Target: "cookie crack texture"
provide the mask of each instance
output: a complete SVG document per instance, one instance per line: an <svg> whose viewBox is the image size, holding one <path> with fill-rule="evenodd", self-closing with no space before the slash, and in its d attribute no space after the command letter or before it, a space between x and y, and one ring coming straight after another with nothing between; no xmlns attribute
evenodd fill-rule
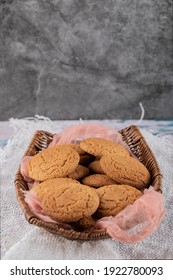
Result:
<svg viewBox="0 0 173 280"><path fill-rule="evenodd" d="M45 213L54 219L60 222L74 222L84 217L90 217L97 209L99 204L99 200L98 196L95 191L90 189L90 187L81 184L77 181L73 181L72 179L63 178L65 179L54 179L48 180L33 188L41 202L42 207Z"/></svg>
<svg viewBox="0 0 173 280"><path fill-rule="evenodd" d="M66 164L68 162L68 158L64 160L61 166L63 168Z"/></svg>
<svg viewBox="0 0 173 280"><path fill-rule="evenodd" d="M57 145L59 146L52 147L44 150L38 154L33 157L30 161L28 165L28 170L29 176L33 179L38 181L42 181L58 177L64 177L69 173L67 172L72 172L76 168L78 164L80 159L79 155L75 149L69 146L63 145Z"/></svg>
<svg viewBox="0 0 173 280"><path fill-rule="evenodd" d="M99 218L107 216L114 216L116 215L122 210L129 205L133 203L138 198L142 195L142 192L133 187L126 185L113 185L109 186L105 186L98 189L97 192L100 202L99 206L95 214L97 218Z"/></svg>
<svg viewBox="0 0 173 280"><path fill-rule="evenodd" d="M140 162L137 160L129 156L124 158L119 156L106 156L108 155L104 156L100 159L100 164L105 173L112 178L112 179L121 184L127 184L135 187L140 189L148 185L150 181L150 174L146 167Z"/></svg>
<svg viewBox="0 0 173 280"><path fill-rule="evenodd" d="M43 163L47 164L47 162L44 157L42 153L40 153L40 156L43 162Z"/></svg>
<svg viewBox="0 0 173 280"><path fill-rule="evenodd" d="M80 146L82 149L91 154L97 157L101 157L105 154L111 154L118 155L129 156L129 153L120 145L110 140L104 139L105 138L100 138L94 137L96 138L88 138L82 141L81 140Z"/></svg>

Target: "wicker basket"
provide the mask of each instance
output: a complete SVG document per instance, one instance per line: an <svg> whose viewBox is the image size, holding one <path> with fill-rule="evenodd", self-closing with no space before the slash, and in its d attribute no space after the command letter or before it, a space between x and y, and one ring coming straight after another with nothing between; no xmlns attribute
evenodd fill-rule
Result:
<svg viewBox="0 0 173 280"><path fill-rule="evenodd" d="M28 189L27 183L25 181L19 170L18 170L15 177L15 186L17 198L20 205L23 211L28 222L37 226L41 227L54 234L63 236L69 239L75 239L90 240L101 239L110 237L105 230L98 230L81 232L71 229L63 228L56 224L52 223L45 222L41 220L32 213L29 208L24 199L24 195L23 191ZM123 139L128 145L133 153L148 169L151 175L151 184L156 191L162 192L162 176L159 167L155 158L151 150L148 146L144 138L136 126L130 126L119 131L122 135ZM37 131L34 136L24 156L28 155L32 156L48 146L52 139L54 134L44 131Z"/></svg>

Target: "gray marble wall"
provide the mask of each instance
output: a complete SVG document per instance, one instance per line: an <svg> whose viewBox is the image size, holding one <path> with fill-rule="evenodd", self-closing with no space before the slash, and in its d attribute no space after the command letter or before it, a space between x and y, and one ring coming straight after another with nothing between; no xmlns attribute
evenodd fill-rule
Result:
<svg viewBox="0 0 173 280"><path fill-rule="evenodd" d="M47 116L53 119L76 119L81 118L85 119L120 118L139 118L141 113L139 102L142 102L145 109L145 119L168 119L173 118L173 72L172 9L173 5L172 0L32 0L0 0L1 21L0 44L1 59L0 64L0 120L6 120L11 117L21 118L37 114Z"/></svg>

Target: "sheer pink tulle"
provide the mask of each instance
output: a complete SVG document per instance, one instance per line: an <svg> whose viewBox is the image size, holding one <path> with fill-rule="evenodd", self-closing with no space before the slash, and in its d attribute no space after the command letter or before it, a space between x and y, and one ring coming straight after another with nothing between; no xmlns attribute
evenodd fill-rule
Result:
<svg viewBox="0 0 173 280"><path fill-rule="evenodd" d="M34 181L34 180L30 182L27 182L28 188L31 189L32 189L32 187L36 186L41 183L38 181Z"/></svg>
<svg viewBox="0 0 173 280"><path fill-rule="evenodd" d="M50 144L49 146L53 146L59 144L63 144L78 143L82 140L88 138L94 137L103 138L109 140L110 140L121 145L131 154L131 152L128 146L122 139L122 135L115 129L111 128L111 127L95 123L96 124L85 124L75 125L65 128L61 133L57 134L54 135L53 140Z"/></svg>
<svg viewBox="0 0 173 280"><path fill-rule="evenodd" d="M38 185L39 183L40 182L36 181L29 177L28 171L27 169L27 165L30 160L31 160L32 156L24 156L21 161L20 167L20 171L22 175L24 178L24 179L27 183L29 189L30 189L34 186Z"/></svg>
<svg viewBox="0 0 173 280"><path fill-rule="evenodd" d="M117 215L114 217L111 216L102 218L97 221L96 226L97 229L106 229L107 233L113 238L120 241L132 244L138 242L142 240L151 234L160 224L165 214L164 203L164 196L153 189L153 186L148 189L144 190L144 195L135 201L133 205L128 206Z"/></svg>
<svg viewBox="0 0 173 280"><path fill-rule="evenodd" d="M22 175L23 176L25 181L27 182L31 182L34 180L30 178L28 173L27 166L28 162L31 160L32 156L24 156L21 161L20 167L20 171Z"/></svg>

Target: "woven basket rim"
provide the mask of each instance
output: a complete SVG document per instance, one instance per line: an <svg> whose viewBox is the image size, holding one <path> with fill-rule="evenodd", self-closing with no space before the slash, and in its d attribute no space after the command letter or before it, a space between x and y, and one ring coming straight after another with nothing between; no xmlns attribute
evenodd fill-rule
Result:
<svg viewBox="0 0 173 280"><path fill-rule="evenodd" d="M46 230L54 234L59 235L72 240L76 239L87 240L94 240L106 238L110 238L106 230L102 230L86 231L81 232L74 229L68 229L53 223L43 221L32 213L24 199L24 191L28 190L28 186L20 172L20 165L16 174L14 182L15 186L16 196L20 206L21 207L26 219L29 223L45 229ZM132 125L123 129L119 130L124 140L127 144L133 153L148 169L151 175L151 184L156 191L162 192L162 175L156 159L154 155L140 131L135 125ZM33 136L28 147L23 156L32 155L43 149L47 147L52 140L54 134L47 131L41 130L37 130Z"/></svg>

